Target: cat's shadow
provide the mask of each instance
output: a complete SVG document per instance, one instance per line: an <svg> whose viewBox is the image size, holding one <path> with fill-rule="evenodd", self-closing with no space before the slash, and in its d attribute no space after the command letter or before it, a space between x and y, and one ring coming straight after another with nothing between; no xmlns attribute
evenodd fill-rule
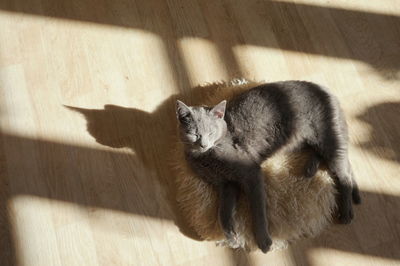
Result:
<svg viewBox="0 0 400 266"><path fill-rule="evenodd" d="M161 187L166 197L164 202L159 202L160 208L170 208L174 215L171 217L182 233L193 239L200 240L199 236L187 225L180 215L175 198L176 189L175 178L172 171L173 164L170 160L170 155L175 143L175 139L170 136L176 136L176 122L175 107L176 99L181 99L189 104L198 103L219 85L215 83L204 86L199 86L190 90L190 95L178 94L173 95L165 100L151 113L139 109L123 107L115 105L105 105L103 109L89 109L67 106L66 107L71 110L82 114L86 120L88 133L95 139L97 143L114 148L129 148L134 152L131 159L144 166L148 171L156 174L144 176L140 175L142 179L147 179L155 175L157 180L151 180L151 182L157 182ZM144 213L151 213L152 216L157 217L157 210L144 210ZM151 195L154 191L145 191L145 195ZM146 181L140 180L139 184L145 182L150 182L150 180ZM147 189L152 186L146 186Z"/></svg>

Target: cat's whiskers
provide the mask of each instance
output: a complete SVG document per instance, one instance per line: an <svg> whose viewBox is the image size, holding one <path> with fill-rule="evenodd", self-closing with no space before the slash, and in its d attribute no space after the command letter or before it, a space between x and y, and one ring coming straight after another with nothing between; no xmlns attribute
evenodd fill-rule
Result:
<svg viewBox="0 0 400 266"><path fill-rule="evenodd" d="M223 148L217 145L216 145L212 147L222 151L223 149Z"/></svg>

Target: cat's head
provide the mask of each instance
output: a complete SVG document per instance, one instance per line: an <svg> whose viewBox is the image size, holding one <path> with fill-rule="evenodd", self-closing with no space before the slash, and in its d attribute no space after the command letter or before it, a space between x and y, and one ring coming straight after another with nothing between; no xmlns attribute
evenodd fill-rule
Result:
<svg viewBox="0 0 400 266"><path fill-rule="evenodd" d="M186 147L193 151L202 153L212 149L221 138L225 136L227 130L227 126L224 118L226 106L226 101L223 101L213 107L188 106L178 100L176 103L176 112L179 125L181 141L186 145Z"/></svg>

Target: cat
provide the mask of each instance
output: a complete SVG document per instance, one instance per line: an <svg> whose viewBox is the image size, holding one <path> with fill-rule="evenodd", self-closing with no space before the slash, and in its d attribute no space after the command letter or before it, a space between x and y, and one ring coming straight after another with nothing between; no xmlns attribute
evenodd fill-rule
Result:
<svg viewBox="0 0 400 266"><path fill-rule="evenodd" d="M213 107L199 106L188 106L179 100L175 103L181 141L184 143L185 158L196 175L216 187L219 197L219 222L227 240L235 240L234 220L233 216L239 196L243 190L249 201L254 237L258 247L266 254L272 243L268 230L266 198L263 179L260 164L280 149L295 150L308 147L313 152L305 166L304 175L309 178L315 175L321 162L325 163L335 183L338 193L337 203L339 223L349 224L353 218L352 201L357 204L361 202L358 188L348 158L348 138L346 122L338 101L327 89L313 83L304 81L283 81L256 86L234 97L229 102L225 100Z"/></svg>

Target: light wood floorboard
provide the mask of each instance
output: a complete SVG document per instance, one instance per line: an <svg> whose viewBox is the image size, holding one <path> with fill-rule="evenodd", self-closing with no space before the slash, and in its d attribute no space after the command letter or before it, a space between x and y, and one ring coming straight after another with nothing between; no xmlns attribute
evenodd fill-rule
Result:
<svg viewBox="0 0 400 266"><path fill-rule="evenodd" d="M239 0L0 0L0 265L9 265L306 265L400 265L400 4L398 0L350 1L301 0L297 1ZM363 204L355 208L356 218L350 226L335 226L316 239L299 242L288 249L267 254L235 252L190 238L191 232L182 225L173 202L174 181L168 161L171 131L175 128L174 99L181 96L190 97L194 88L200 84L230 79L235 77L271 81L293 79L310 80L330 87L343 104L350 128L350 157L362 192Z"/></svg>

